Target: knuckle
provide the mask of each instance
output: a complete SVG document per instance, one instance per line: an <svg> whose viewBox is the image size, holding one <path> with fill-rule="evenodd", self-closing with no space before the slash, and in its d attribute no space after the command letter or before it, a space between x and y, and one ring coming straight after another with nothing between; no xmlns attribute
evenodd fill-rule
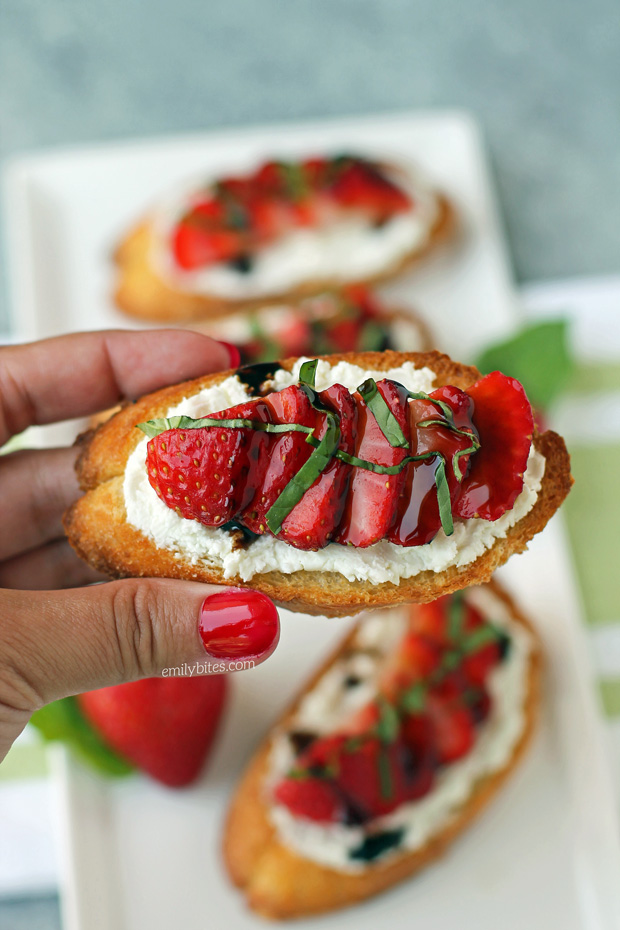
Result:
<svg viewBox="0 0 620 930"><path fill-rule="evenodd" d="M157 674L157 655L158 623L161 607L161 598L158 592L157 586L147 581L127 581L119 582L113 596L114 633L121 666L127 678L148 677Z"/></svg>

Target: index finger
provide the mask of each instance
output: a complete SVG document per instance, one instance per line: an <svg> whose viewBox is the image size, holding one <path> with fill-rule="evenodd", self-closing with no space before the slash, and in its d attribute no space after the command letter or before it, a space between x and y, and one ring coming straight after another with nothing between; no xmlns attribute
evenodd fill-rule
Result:
<svg viewBox="0 0 620 930"><path fill-rule="evenodd" d="M230 347L197 333L171 329L138 332L132 331L112 331L72 334L23 345L0 347L0 445L29 426L49 423L88 415L115 405L124 398L133 398L161 387L227 368L236 363Z"/></svg>

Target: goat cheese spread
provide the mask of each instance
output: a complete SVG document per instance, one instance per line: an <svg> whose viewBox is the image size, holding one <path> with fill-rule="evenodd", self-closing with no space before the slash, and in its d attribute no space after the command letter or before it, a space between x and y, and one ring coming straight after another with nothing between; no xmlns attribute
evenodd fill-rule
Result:
<svg viewBox="0 0 620 930"><path fill-rule="evenodd" d="M512 619L506 605L486 587L467 589L465 597L511 637L511 646L507 658L492 671L487 683L492 709L489 718L481 725L473 748L466 756L444 767L430 793L419 799L405 803L390 813L372 821L372 830L376 832L405 829L399 847L384 854L377 861L382 864L389 856L419 849L449 823L458 810L467 800L479 780L500 770L509 762L523 733L526 720L525 710L532 639L527 630ZM373 613L362 620L353 644L360 651L332 666L303 699L289 728L325 734L334 731L348 716L375 698L382 661L395 647L406 629L406 612L401 608ZM350 853L361 844L368 831L364 827L330 823L323 824L295 817L284 805L269 803L269 815L282 842L306 858L345 872L354 872L369 868L369 864L349 857ZM273 739L266 790L294 766L294 753L286 733L280 732ZM347 691L343 683L350 673L361 679L357 688Z"/></svg>
<svg viewBox="0 0 620 930"><path fill-rule="evenodd" d="M344 283L372 277L395 266L411 252L423 247L428 241L438 215L438 196L421 178L408 183L414 206L409 213L396 215L378 228L362 217L349 217L324 227L293 230L272 244L256 252L250 270L242 272L226 263L219 263L193 271L185 271L177 266L171 254L169 244L172 232L180 216L191 206L196 187L173 197L152 215L151 264L173 288L190 293L212 295L231 300L258 298L289 291L308 282L326 281Z"/></svg>
<svg viewBox="0 0 620 930"><path fill-rule="evenodd" d="M237 577L249 582L254 576L276 570L288 574L303 570L339 573L350 581L389 582L396 583L424 571L442 572L450 566L463 567L478 558L531 510L539 493L545 468L545 458L532 447L524 477L524 486L513 507L494 522L476 518L455 521L453 534L448 538L442 529L429 544L412 547L404 547L382 540L364 549L332 543L317 551L298 549L269 535L262 535L245 548L234 548L232 535L180 516L160 500L147 479L146 438L140 441L128 459L124 480L124 498L127 521L162 548L173 551L182 559L194 564L220 567L226 579ZM415 369L411 361L398 368L379 372L342 362L335 365L320 360L316 376L316 390L321 391L338 382L353 391L368 377L394 379L412 391L432 392L435 376L429 368ZM218 384L185 399L165 413L168 417L183 414L196 419L251 399L250 392L235 374ZM299 359L291 372L279 369L270 385L276 391L297 382L303 359Z"/></svg>

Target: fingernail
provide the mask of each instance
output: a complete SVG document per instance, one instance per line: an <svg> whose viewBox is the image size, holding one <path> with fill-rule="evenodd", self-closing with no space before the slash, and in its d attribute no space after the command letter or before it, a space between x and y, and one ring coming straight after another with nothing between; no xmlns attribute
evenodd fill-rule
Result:
<svg viewBox="0 0 620 930"><path fill-rule="evenodd" d="M224 346L228 350L230 359L230 365L233 369L239 367L241 359L240 353L238 347L235 345L222 340L220 340L220 344Z"/></svg>
<svg viewBox="0 0 620 930"><path fill-rule="evenodd" d="M231 588L209 595L204 601L201 608L199 630L204 647L211 657L222 659L257 659L271 652L277 643L279 636L279 622L277 610L271 600L266 596L250 589Z"/></svg>

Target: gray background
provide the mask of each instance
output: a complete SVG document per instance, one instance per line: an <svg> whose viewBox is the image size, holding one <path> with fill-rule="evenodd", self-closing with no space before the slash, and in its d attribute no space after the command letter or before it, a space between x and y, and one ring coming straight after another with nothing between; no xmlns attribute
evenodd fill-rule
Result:
<svg viewBox="0 0 620 930"><path fill-rule="evenodd" d="M274 0L107 0L0 0L0 155L2 159L42 147L285 119L427 107L464 107L473 111L486 133L518 280L620 270L620 6L617 0L510 0ZM0 905L0 930L49 928L59 926L55 901ZM0 330L6 326L6 301L0 305Z"/></svg>

